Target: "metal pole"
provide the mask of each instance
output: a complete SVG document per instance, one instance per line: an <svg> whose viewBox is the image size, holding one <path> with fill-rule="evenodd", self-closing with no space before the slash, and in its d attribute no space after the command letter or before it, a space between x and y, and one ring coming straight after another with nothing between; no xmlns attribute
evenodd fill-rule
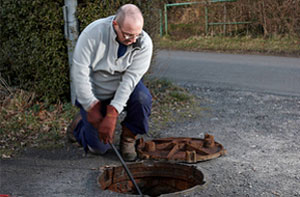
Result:
<svg viewBox="0 0 300 197"><path fill-rule="evenodd" d="M190 5L202 3L204 2L187 2L185 3L177 3L165 4L169 7L174 6Z"/></svg>
<svg viewBox="0 0 300 197"><path fill-rule="evenodd" d="M246 22L225 22L227 23L221 22L210 22L209 25L224 25L224 24L228 25L232 25L245 24L250 24L253 22L248 22L244 21Z"/></svg>
<svg viewBox="0 0 300 197"><path fill-rule="evenodd" d="M76 14L77 0L66 0L64 1L65 5L63 7L64 20L65 24L64 27L65 39L67 40L68 54L68 59L69 65L70 71L72 66L73 53L76 43L79 34L77 18L76 19ZM75 94L72 82L71 80L70 84L71 94L71 98L72 104L75 104Z"/></svg>
<svg viewBox="0 0 300 197"><path fill-rule="evenodd" d="M165 19L165 34L168 35L168 28L167 15L167 4L164 5Z"/></svg>

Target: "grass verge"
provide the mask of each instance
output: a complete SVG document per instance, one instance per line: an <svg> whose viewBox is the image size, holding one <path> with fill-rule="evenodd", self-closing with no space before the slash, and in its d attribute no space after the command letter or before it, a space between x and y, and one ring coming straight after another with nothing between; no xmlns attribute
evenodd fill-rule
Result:
<svg viewBox="0 0 300 197"><path fill-rule="evenodd" d="M23 150L24 148L29 147L47 148L62 147L65 142L66 127L75 113L77 109L69 103L63 104L62 103L45 106L45 104L37 102L34 93L28 92L21 90L14 90L2 100L0 107L1 114L0 117L0 154L1 158L9 158Z"/></svg>
<svg viewBox="0 0 300 197"><path fill-rule="evenodd" d="M261 53L271 55L284 55L300 57L300 37L282 36L274 36L269 38L259 37L254 38L250 36L238 36L234 37L214 36L195 36L180 40L169 37L163 37L160 39L158 47L162 49L184 50L195 51L209 51L243 53Z"/></svg>

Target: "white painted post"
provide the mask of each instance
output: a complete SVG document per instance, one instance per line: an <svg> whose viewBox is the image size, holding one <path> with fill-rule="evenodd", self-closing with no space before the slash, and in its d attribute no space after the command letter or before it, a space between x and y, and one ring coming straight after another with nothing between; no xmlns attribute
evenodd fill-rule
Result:
<svg viewBox="0 0 300 197"><path fill-rule="evenodd" d="M68 53L68 59L70 71L72 66L73 53L76 43L79 34L78 21L76 17L77 0L66 0L64 1L65 5L63 7L64 20L65 22L64 29L65 37L67 41ZM73 85L71 80L70 85L71 95L71 99L73 106L75 103L75 95Z"/></svg>

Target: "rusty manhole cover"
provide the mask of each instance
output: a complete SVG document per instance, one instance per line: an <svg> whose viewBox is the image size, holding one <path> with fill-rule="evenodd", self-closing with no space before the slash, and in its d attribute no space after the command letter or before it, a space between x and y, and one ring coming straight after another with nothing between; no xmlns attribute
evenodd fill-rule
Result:
<svg viewBox="0 0 300 197"><path fill-rule="evenodd" d="M190 166L182 164L171 163L165 162L142 162L136 163L128 164L128 167L132 174L137 184L144 195L153 196L162 196L170 194L171 196L189 192L201 190L205 182L204 178L204 174L194 166ZM126 172L122 166L109 166L103 168L101 174L98 179L100 185L103 190L109 190L120 193L127 194L138 194L134 186L128 176Z"/></svg>
<svg viewBox="0 0 300 197"><path fill-rule="evenodd" d="M205 139L193 138L179 137L175 137L156 139L149 141L144 142L143 138L139 139L137 149L138 154L140 159L164 160L171 161L191 163L195 163L201 161L209 160L220 156L226 154L226 151L223 146L219 143L214 141L214 135L205 134Z"/></svg>

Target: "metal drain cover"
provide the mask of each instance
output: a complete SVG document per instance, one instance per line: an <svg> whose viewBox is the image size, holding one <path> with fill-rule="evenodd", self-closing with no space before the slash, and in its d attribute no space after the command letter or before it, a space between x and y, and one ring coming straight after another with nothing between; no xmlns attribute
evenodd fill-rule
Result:
<svg viewBox="0 0 300 197"><path fill-rule="evenodd" d="M141 159L162 160L191 163L195 163L200 161L204 161L219 157L227 153L223 146L219 143L214 141L214 135L205 134L205 138L203 139L196 138L176 137L164 138L156 139L149 141L144 141L143 137L139 139L137 147L138 157Z"/></svg>

